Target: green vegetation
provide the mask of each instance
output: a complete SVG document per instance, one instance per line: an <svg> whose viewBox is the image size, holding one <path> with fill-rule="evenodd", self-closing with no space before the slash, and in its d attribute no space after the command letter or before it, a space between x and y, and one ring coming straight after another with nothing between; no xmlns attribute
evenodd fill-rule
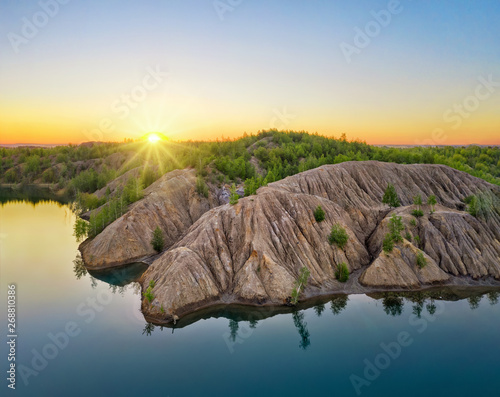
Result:
<svg viewBox="0 0 500 397"><path fill-rule="evenodd" d="M432 147L392 148L371 146L359 141L348 141L344 135L334 138L300 132L270 130L254 135L244 135L236 140L225 139L205 142L195 141L182 142L168 141L156 143L157 154L152 157L150 151L143 149L150 143L127 141L120 143L92 143L44 148L25 147L9 148L0 148L0 183L19 184L50 184L54 190L63 190L80 204L75 207L79 213L92 210L88 233L90 237L97 235L107 225L127 211L128 205L142 197L142 190L166 173L176 169L193 168L208 184L244 184L245 196L255 194L258 188L292 175L327 164L335 164L347 161L358 161L373 160L403 164L429 163L447 165L500 186L500 148L472 146L462 147ZM383 201L392 207L399 206L399 201L395 189L388 187ZM475 202L471 207L472 212L482 216L484 204ZM201 195L205 195L205 188L200 185L197 189ZM96 191L105 188L106 194L96 195ZM99 198L80 196L85 193Z"/></svg>
<svg viewBox="0 0 500 397"><path fill-rule="evenodd" d="M420 207L422 204L423 203L422 198L420 194L419 194L413 197L413 204L417 206L417 210L420 210Z"/></svg>
<svg viewBox="0 0 500 397"><path fill-rule="evenodd" d="M410 220L410 224L412 227L416 227L417 225L416 219L412 219Z"/></svg>
<svg viewBox="0 0 500 397"><path fill-rule="evenodd" d="M343 263L338 264L335 273L335 278L339 281L343 283L347 282L349 278L349 270L346 263L342 262Z"/></svg>
<svg viewBox="0 0 500 397"><path fill-rule="evenodd" d="M420 237L419 235L415 235L414 237L414 241L415 241L417 247L420 247L421 241Z"/></svg>
<svg viewBox="0 0 500 397"><path fill-rule="evenodd" d="M239 196L236 190L236 188L235 184L233 184L230 189L230 197L229 202L231 205L235 205L237 204L239 200Z"/></svg>
<svg viewBox="0 0 500 397"><path fill-rule="evenodd" d="M396 216L398 215L393 214L390 219L389 226L390 234L392 239L395 243L400 242L402 242L401 232L405 229L404 225L403 225L401 216Z"/></svg>
<svg viewBox="0 0 500 397"><path fill-rule="evenodd" d="M331 232L329 236L329 240L330 244L334 244L338 246L340 249L344 249L345 245L346 245L349 238L349 237L345 229L340 224L336 224L332 226Z"/></svg>
<svg viewBox="0 0 500 397"><path fill-rule="evenodd" d="M417 261L417 265L420 269L424 268L427 264L427 260L424 255L422 251L421 251L417 254L416 261Z"/></svg>
<svg viewBox="0 0 500 397"><path fill-rule="evenodd" d="M424 216L424 215L423 211L419 209L414 209L416 210L412 210L411 213L415 218L418 218Z"/></svg>
<svg viewBox="0 0 500 397"><path fill-rule="evenodd" d="M435 212L435 205L437 204L437 200L435 195L431 195L428 197L427 204L431 206L431 214Z"/></svg>
<svg viewBox="0 0 500 397"><path fill-rule="evenodd" d="M150 304L154 299L155 297L152 291L153 288L150 284L146 290L143 295L149 302Z"/></svg>
<svg viewBox="0 0 500 397"><path fill-rule="evenodd" d="M406 232L405 237L405 239L411 242L412 241L412 237L410 233L408 232Z"/></svg>
<svg viewBox="0 0 500 397"><path fill-rule="evenodd" d="M322 222L325 218L325 213L321 206L319 205L318 205L315 210L314 213L315 220L318 222Z"/></svg>
<svg viewBox="0 0 500 397"><path fill-rule="evenodd" d="M307 267L302 267L300 270L298 279L295 282L294 287L292 291L291 298L291 302L294 306L295 305L299 302L298 301L301 291L306 287L310 274L310 272Z"/></svg>
<svg viewBox="0 0 500 397"><path fill-rule="evenodd" d="M151 243L152 246L155 251L160 252L163 250L164 246L164 240L162 231L158 225L153 232Z"/></svg>
<svg viewBox="0 0 500 397"><path fill-rule="evenodd" d="M209 194L209 189L202 176L200 175L198 175L196 185L196 189L197 193L206 198L208 198Z"/></svg>
<svg viewBox="0 0 500 397"><path fill-rule="evenodd" d="M383 197L382 202L390 206L390 208L395 208L400 206L400 202L396 191L394 186L390 183L389 183L386 189Z"/></svg>
<svg viewBox="0 0 500 397"><path fill-rule="evenodd" d="M389 221L389 233L386 234L383 241L383 251L387 253L392 252L394 248L395 243L402 242L403 238L401 237L401 233L405 228L402 222L402 217L395 214L393 214ZM410 239L411 241L411 234Z"/></svg>
<svg viewBox="0 0 500 397"><path fill-rule="evenodd" d="M487 220L495 213L500 215L500 199L491 192L481 192L475 195L470 196L465 199L466 204L468 204L468 211L472 216L486 220Z"/></svg>
<svg viewBox="0 0 500 397"><path fill-rule="evenodd" d="M88 235L89 227L89 223L81 218L77 218L73 228L74 228L74 232L73 234L76 238L78 243L79 242L85 239Z"/></svg>
<svg viewBox="0 0 500 397"><path fill-rule="evenodd" d="M394 248L394 242L391 234L389 233L387 233L384 238L383 243L383 251L387 253L392 252Z"/></svg>

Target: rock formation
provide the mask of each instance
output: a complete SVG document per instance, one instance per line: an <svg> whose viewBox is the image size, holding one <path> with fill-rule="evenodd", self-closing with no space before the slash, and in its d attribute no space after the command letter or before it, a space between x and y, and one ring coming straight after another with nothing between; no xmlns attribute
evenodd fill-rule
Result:
<svg viewBox="0 0 500 397"><path fill-rule="evenodd" d="M166 322L200 308L223 303L236 303L256 305L282 305L290 295L301 268L306 266L311 274L302 298L333 293L363 292L390 289L417 289L436 284L450 284L457 278L500 280L500 216L494 212L488 220L475 218L466 212L465 198L485 191L500 198L500 188L468 174L440 165L402 165L369 161L327 165L292 176L259 189L257 195L241 199L237 205L218 205L217 200L202 199L194 190L195 178L193 171L178 171L168 174L148 188L145 198L133 205L129 212L109 226L95 239L82 244L82 255L87 266L103 267L137 260L154 254L149 242L152 230L159 224L166 234L168 249L152 263L141 279L143 291L151 284L152 300L143 299L142 309L147 319ZM405 229L401 234L405 238L389 253L382 251L382 241L388 230L389 218L394 214L401 216ZM429 195L435 195L439 204L431 215L429 206L424 206L424 216L416 219L411 214L413 197L419 194L426 200ZM328 243L328 236L334 224L342 225L350 238L343 250ZM381 202L387 183L395 185L402 206L392 210ZM345 262L352 276L345 285L336 280L335 271L341 262ZM324 221L317 223L312 212L320 204L327 215ZM427 264L422 269L417 264L417 255L423 255Z"/></svg>

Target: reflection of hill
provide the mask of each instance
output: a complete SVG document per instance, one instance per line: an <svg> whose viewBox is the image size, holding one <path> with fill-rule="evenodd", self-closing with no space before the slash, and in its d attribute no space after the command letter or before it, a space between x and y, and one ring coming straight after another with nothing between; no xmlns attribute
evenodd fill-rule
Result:
<svg viewBox="0 0 500 397"><path fill-rule="evenodd" d="M111 285L118 286L124 286L133 282L138 281L141 276L148 267L148 265L141 263L135 263L133 264L109 270L96 271L94 270L88 270L89 274L93 277L97 279L105 282Z"/></svg>

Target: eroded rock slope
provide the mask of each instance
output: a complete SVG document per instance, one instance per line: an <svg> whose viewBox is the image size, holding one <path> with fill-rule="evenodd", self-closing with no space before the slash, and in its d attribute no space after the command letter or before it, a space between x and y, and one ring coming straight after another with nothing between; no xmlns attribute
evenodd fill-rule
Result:
<svg viewBox="0 0 500 397"><path fill-rule="evenodd" d="M312 272L304 297L333 292L350 292L363 289L416 288L436 283L444 284L453 276L500 278L500 223L498 214L493 214L489 221L479 220L464 212L466 197L483 191L500 197L500 189L482 180L442 165L401 165L371 161L328 165L293 176L260 189L257 195L242 199L235 206L225 205L210 210L194 223L172 247L156 259L141 279L144 290L152 283L152 302L144 298L142 308L147 318L165 321L207 305L232 302L252 304L282 304L289 296L301 268L305 266ZM402 217L406 229L401 235L408 237L389 254L382 252L382 240L388 229L388 220L392 213L381 201L385 188L390 181L396 187L402 206L394 211ZM424 206L425 215L413 224L411 214L413 197L419 193L425 201L429 195L435 195L439 204L433 214ZM341 224L350 236L346 247L341 249L328 243L328 234L335 223ZM354 277L345 285L335 280L335 269L344 261ZM320 223L315 221L313 211L320 204L326 212L326 219ZM417 266L416 257L421 251L428 264L422 269Z"/></svg>

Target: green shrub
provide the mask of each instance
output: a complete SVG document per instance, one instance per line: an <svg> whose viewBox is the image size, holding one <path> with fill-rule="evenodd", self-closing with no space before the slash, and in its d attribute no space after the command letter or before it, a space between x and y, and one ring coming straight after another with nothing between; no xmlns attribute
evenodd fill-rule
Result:
<svg viewBox="0 0 500 397"><path fill-rule="evenodd" d="M420 210L420 206L421 206L423 202L422 203L422 198L420 194L413 197L413 201L414 205L417 205L417 210Z"/></svg>
<svg viewBox="0 0 500 397"><path fill-rule="evenodd" d="M419 235L415 235L414 238L415 244L416 242L417 247L419 247L421 242L420 237Z"/></svg>
<svg viewBox="0 0 500 397"><path fill-rule="evenodd" d="M388 253L393 251L394 245L394 244L392 236L390 233L387 233L384 238L383 243L383 248L384 252Z"/></svg>
<svg viewBox="0 0 500 397"><path fill-rule="evenodd" d="M437 204L437 200L435 195L431 195L428 197L427 204L431 206L431 213L434 213L435 211L435 205Z"/></svg>
<svg viewBox="0 0 500 397"><path fill-rule="evenodd" d="M239 196L237 192L236 193L236 188L235 184L233 184L230 189L230 198L229 202L231 205L235 205L237 204L239 200Z"/></svg>
<svg viewBox="0 0 500 397"><path fill-rule="evenodd" d="M319 205L318 205L315 210L314 213L315 220L318 222L322 222L325 218L325 213L321 206Z"/></svg>
<svg viewBox="0 0 500 397"><path fill-rule="evenodd" d="M344 262L341 263L337 265L337 269L335 272L335 276L337 280L343 283L345 283L349 278L349 270L346 263Z"/></svg>
<svg viewBox="0 0 500 397"><path fill-rule="evenodd" d="M412 219L410 220L410 224L412 227L416 227L417 225L416 219Z"/></svg>
<svg viewBox="0 0 500 397"><path fill-rule="evenodd" d="M414 217L418 218L423 216L424 215L423 211L419 209L416 209L411 212L411 213Z"/></svg>
<svg viewBox="0 0 500 397"><path fill-rule="evenodd" d="M384 195L382 201L384 204L388 204L391 208L395 208L400 206L401 205L394 186L390 183L389 183L384 193Z"/></svg>
<svg viewBox="0 0 500 397"><path fill-rule="evenodd" d="M208 198L209 194L209 190L208 187L203 178L200 174L197 178L196 187L196 189L197 193L206 198Z"/></svg>
<svg viewBox="0 0 500 397"><path fill-rule="evenodd" d="M331 232L329 236L329 240L330 244L334 244L338 246L340 249L344 249L346 245L349 238L349 237L345 229L340 224L336 224L332 226Z"/></svg>
<svg viewBox="0 0 500 397"><path fill-rule="evenodd" d="M151 243L155 251L160 252L163 250L164 246L164 241L163 234L158 225L154 230L152 238Z"/></svg>
<svg viewBox="0 0 500 397"><path fill-rule="evenodd" d="M154 295L152 291L152 288L154 287L149 286L148 287L145 293L144 292L144 297L151 303L154 299Z"/></svg>
<svg viewBox="0 0 500 397"><path fill-rule="evenodd" d="M417 255L416 259L417 261L417 265L420 269L424 268L427 264L427 260L424 255L422 251L420 251Z"/></svg>
<svg viewBox="0 0 500 397"><path fill-rule="evenodd" d="M401 233L404 229L404 225L403 225L401 216L397 216L396 214L393 214L390 219L389 226L390 233L393 241L396 242L401 242L402 240Z"/></svg>
<svg viewBox="0 0 500 397"><path fill-rule="evenodd" d="M405 239L409 241L412 241L412 237L410 233L408 231L405 235Z"/></svg>

